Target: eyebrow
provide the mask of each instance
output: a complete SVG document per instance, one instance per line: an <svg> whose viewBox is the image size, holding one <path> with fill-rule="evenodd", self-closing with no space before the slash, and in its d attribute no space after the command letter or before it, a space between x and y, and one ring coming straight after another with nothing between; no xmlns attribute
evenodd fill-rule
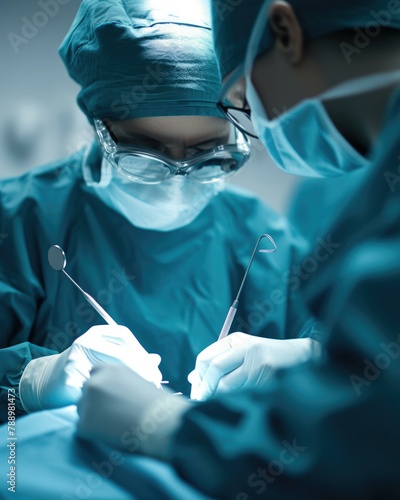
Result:
<svg viewBox="0 0 400 500"><path fill-rule="evenodd" d="M119 143L124 144L130 144L125 141L132 141L133 144L134 142L135 141L149 143L160 146L164 146L164 144L151 137L140 134L134 133L127 133L124 140L117 139Z"/></svg>
<svg viewBox="0 0 400 500"><path fill-rule="evenodd" d="M155 146L168 147L169 145L155 139L151 137L140 134L134 133L129 133L126 137L131 141L133 145L135 140L142 143L147 144L151 144ZM189 145L185 145L185 147L190 148L195 148L211 143L219 143L221 144L223 140L228 138L230 134L230 131L227 131L225 134L214 137L209 138L194 144ZM128 144L123 140L117 139L119 144Z"/></svg>

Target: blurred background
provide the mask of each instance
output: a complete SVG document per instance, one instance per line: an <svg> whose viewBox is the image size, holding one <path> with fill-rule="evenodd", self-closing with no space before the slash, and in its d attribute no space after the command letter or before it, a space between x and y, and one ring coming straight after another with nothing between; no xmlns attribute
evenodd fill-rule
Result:
<svg viewBox="0 0 400 500"><path fill-rule="evenodd" d="M79 88L70 78L58 54L57 49L70 26L81 0L2 0L0 7L0 59L3 66L0 99L0 178L19 175L31 168L68 155L84 146L93 139L92 129L75 101ZM285 213L290 202L292 192L297 182L296 177L283 173L274 166L257 140L254 144L254 154L251 163L230 181L255 192L277 211ZM51 5L53 9L50 16L43 7Z"/></svg>

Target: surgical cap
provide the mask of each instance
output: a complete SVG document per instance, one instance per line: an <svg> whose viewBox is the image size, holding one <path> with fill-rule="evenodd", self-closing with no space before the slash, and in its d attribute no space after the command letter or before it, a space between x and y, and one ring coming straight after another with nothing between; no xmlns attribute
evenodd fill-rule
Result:
<svg viewBox="0 0 400 500"><path fill-rule="evenodd" d="M359 28L375 29L383 27L390 27L400 29L400 0L286 0L293 8L303 29L304 39L307 41L339 31L346 29ZM212 17L215 48L221 76L225 76L244 62L247 47L257 15L261 7L265 2L261 0L212 0ZM260 54L272 48L275 37L267 23L263 39L260 44L258 52ZM267 0L268 4L273 4L275 0Z"/></svg>
<svg viewBox="0 0 400 500"><path fill-rule="evenodd" d="M265 0L221 0L223 1L213 0L212 5L212 12L213 32L216 56L221 76L222 79L241 65L244 61L251 33L261 7Z"/></svg>
<svg viewBox="0 0 400 500"><path fill-rule="evenodd" d="M220 80L216 63L211 30L211 15L209 1L185 0L83 0L75 19L59 50L70 75L82 88L78 96L78 104L91 121L95 118L115 120L157 116L182 116L186 115L221 116L216 106L220 88Z"/></svg>

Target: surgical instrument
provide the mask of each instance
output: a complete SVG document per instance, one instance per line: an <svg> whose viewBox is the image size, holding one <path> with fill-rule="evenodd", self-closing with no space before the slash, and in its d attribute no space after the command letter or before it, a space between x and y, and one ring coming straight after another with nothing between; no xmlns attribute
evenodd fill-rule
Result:
<svg viewBox="0 0 400 500"><path fill-rule="evenodd" d="M277 247L275 242L271 236L267 234L262 234L258 239L251 257L236 297L232 305L229 310L222 328L219 336L218 340L225 338L228 334L236 314L239 303L239 298L251 266L252 264L261 241L263 238L267 238L272 243L273 247L272 249L262 249L258 251L261 253L272 253L276 251Z"/></svg>
<svg viewBox="0 0 400 500"><path fill-rule="evenodd" d="M48 260L50 265L54 270L58 271L62 271L69 279L80 291L89 303L102 317L109 325L117 325L117 322L112 319L110 315L106 312L96 300L82 289L69 275L65 270L66 264L66 257L65 253L61 247L57 245L54 245L49 248L48 253Z"/></svg>

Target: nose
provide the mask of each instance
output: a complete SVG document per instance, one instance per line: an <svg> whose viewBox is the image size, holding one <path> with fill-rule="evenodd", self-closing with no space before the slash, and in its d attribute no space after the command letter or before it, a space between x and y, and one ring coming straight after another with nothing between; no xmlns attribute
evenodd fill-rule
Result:
<svg viewBox="0 0 400 500"><path fill-rule="evenodd" d="M169 146L168 149L167 153L168 155L171 159L176 161L183 160L185 156L185 149L183 145L172 145L174 146Z"/></svg>

